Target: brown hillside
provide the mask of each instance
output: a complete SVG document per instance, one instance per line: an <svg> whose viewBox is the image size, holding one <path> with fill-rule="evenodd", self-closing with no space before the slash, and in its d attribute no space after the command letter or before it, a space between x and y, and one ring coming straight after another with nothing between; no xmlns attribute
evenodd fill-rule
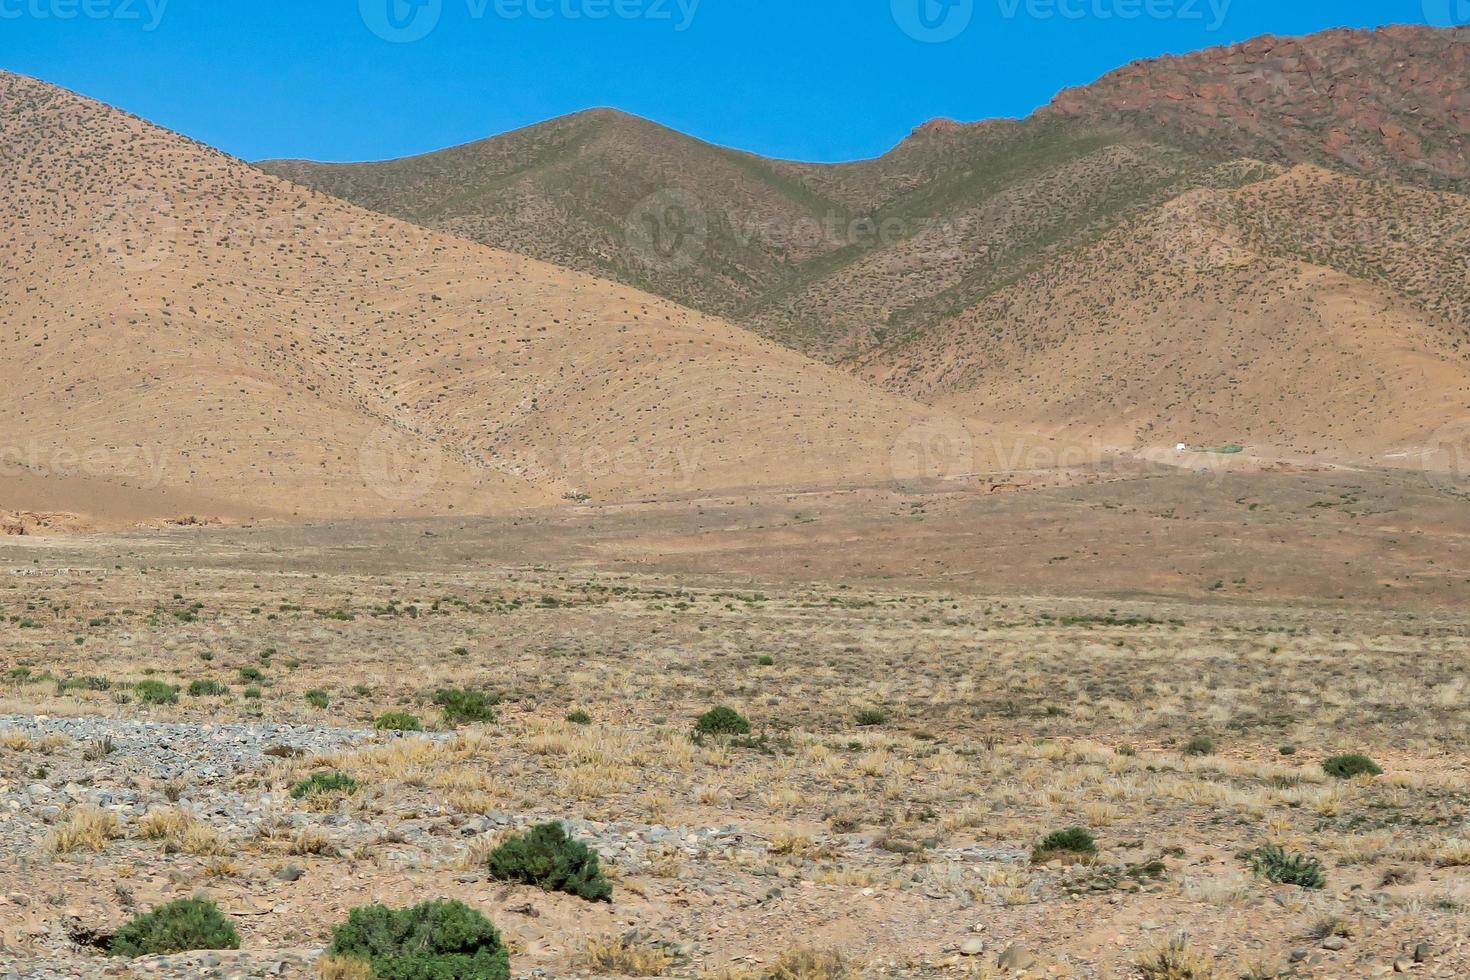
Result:
<svg viewBox="0 0 1470 980"><path fill-rule="evenodd" d="M989 296L986 300L864 360L870 375L903 392L991 422L1092 433L1116 444L1138 447L1244 444L1292 453L1344 453L1355 458L1380 458L1465 415L1470 402L1470 363L1465 352L1463 265L1458 278L1440 278L1463 254L1426 269L1410 242L1395 243L1387 230L1416 227L1431 236L1434 253L1470 211L1470 201L1455 195L1400 190L1390 194L1352 178L1306 167L1236 190L1197 191L1181 197ZM1329 241L1315 244L1294 235L1310 227Z"/></svg>
<svg viewBox="0 0 1470 980"><path fill-rule="evenodd" d="M166 516L183 503L214 514L392 514L448 510L496 511L556 501L566 495L661 494L735 486L887 478L891 445L921 410L716 320L633 290L383 218L285 182L142 121L33 80L0 74L0 153L4 207L0 214L0 354L10 370L0 409L8 476L33 488L37 478L96 488L66 508L106 512L110 485L169 492Z"/></svg>

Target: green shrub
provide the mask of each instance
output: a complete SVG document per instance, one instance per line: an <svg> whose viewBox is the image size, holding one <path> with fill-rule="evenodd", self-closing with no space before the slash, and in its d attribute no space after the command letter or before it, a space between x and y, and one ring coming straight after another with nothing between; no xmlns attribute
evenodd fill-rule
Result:
<svg viewBox="0 0 1470 980"><path fill-rule="evenodd" d="M319 689L313 689L306 692L305 697L306 702L317 709L324 709L328 707L330 703L330 697L326 691Z"/></svg>
<svg viewBox="0 0 1470 980"><path fill-rule="evenodd" d="M227 687L216 680L205 679L192 681L187 691L191 697L220 696L227 693Z"/></svg>
<svg viewBox="0 0 1470 980"><path fill-rule="evenodd" d="M857 725L864 727L876 727L881 726L887 722L889 717L888 713L881 709L863 709L856 712L854 719Z"/></svg>
<svg viewBox="0 0 1470 980"><path fill-rule="evenodd" d="M586 711L578 709L571 712L565 716L565 720L573 724L585 726L591 724L593 719Z"/></svg>
<svg viewBox="0 0 1470 980"><path fill-rule="evenodd" d="M1272 882L1295 885L1306 889L1317 890L1325 887L1326 880L1322 865L1315 858L1285 852L1282 848L1273 845L1260 848L1247 854L1246 861L1253 873Z"/></svg>
<svg viewBox="0 0 1470 980"><path fill-rule="evenodd" d="M414 714L398 711L383 713L374 721L374 729L381 731L418 732L423 730L421 721Z"/></svg>
<svg viewBox="0 0 1470 980"><path fill-rule="evenodd" d="M1330 776L1341 779L1350 779L1360 775L1381 776L1384 771L1369 758L1361 754L1347 754L1327 758L1322 764L1323 770Z"/></svg>
<svg viewBox="0 0 1470 980"><path fill-rule="evenodd" d="M109 951L113 956L132 957L170 954L198 950L239 949L240 940L233 926L213 902L203 898L186 898L175 901L134 917L111 940Z"/></svg>
<svg viewBox="0 0 1470 980"><path fill-rule="evenodd" d="M516 881L534 885L548 891L559 891L574 895L589 901L611 900L612 886L601 872L597 853L586 845L570 838L561 824L550 822L535 827L524 834L511 837L493 851L488 860L489 873L498 880Z"/></svg>
<svg viewBox="0 0 1470 980"><path fill-rule="evenodd" d="M102 677L78 677L57 680L57 693L62 694L75 690L98 692L104 692L112 689L112 680Z"/></svg>
<svg viewBox="0 0 1470 980"><path fill-rule="evenodd" d="M293 785L289 794L296 799L331 793L352 794L358 789L358 783L351 777L341 772L317 772Z"/></svg>
<svg viewBox="0 0 1470 980"><path fill-rule="evenodd" d="M1033 847L1032 862L1042 863L1055 857L1065 855L1076 855L1091 856L1099 852L1092 834L1084 828L1076 827L1051 832Z"/></svg>
<svg viewBox="0 0 1470 980"><path fill-rule="evenodd" d="M250 666L240 668L239 672L240 680L248 682L263 682L265 678L264 673L256 667Z"/></svg>
<svg viewBox="0 0 1470 980"><path fill-rule="evenodd" d="M262 692L260 688L256 686L251 686L244 689L242 693L243 697L250 700L259 700L262 696Z"/></svg>
<svg viewBox="0 0 1470 980"><path fill-rule="evenodd" d="M751 733L751 724L743 715L726 706L716 706L697 719L694 728L695 734L701 736L715 736L743 735Z"/></svg>
<svg viewBox="0 0 1470 980"><path fill-rule="evenodd" d="M336 929L327 956L367 962L376 980L509 980L509 953L498 930L484 915L458 901L442 900L424 903L405 909L390 909L379 904L352 909L347 921Z"/></svg>
<svg viewBox="0 0 1470 980"><path fill-rule="evenodd" d="M774 656L766 655L762 655L757 660L757 665L765 667L774 666L775 662Z"/></svg>
<svg viewBox="0 0 1470 980"><path fill-rule="evenodd" d="M143 704L162 705L176 704L178 700L178 688L160 681L152 680L144 680L134 686L134 692L138 700Z"/></svg>
<svg viewBox="0 0 1470 980"><path fill-rule="evenodd" d="M1195 736L1186 743L1183 750L1186 755L1198 757L1212 755L1217 751L1214 741L1207 736Z"/></svg>
<svg viewBox="0 0 1470 980"><path fill-rule="evenodd" d="M453 689L441 689L434 694L433 703L441 708L446 722L452 725L464 723L493 722L497 718L492 706L499 701L498 697L477 691Z"/></svg>

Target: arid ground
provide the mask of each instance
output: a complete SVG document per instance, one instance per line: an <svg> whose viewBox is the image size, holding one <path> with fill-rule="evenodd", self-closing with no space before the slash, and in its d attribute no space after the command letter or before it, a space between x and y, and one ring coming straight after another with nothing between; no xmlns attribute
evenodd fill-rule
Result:
<svg viewBox="0 0 1470 980"><path fill-rule="evenodd" d="M831 493L774 493L555 510L494 519L179 528L0 540L0 810L0 973L15 976L315 976L332 929L357 905L455 896L485 911L511 941L513 976L838 977L846 976L1267 977L1465 976L1470 970L1470 779L1463 744L1470 713L1470 524L1462 500L1416 473L1161 472L1012 492L949 485ZM600 852L615 891L609 904L491 880L484 857L506 833L555 818ZM133 912L201 892L215 899L241 932L241 951L111 960L96 947ZM1278 884L1256 876L1244 855L1269 844L1321 861L1325 888ZM432 699L446 688L493 693L495 720L451 726ZM751 737L692 739L694 719L719 704L749 717ZM1035 854L1046 833L1086 827L1097 855ZM350 775L356 791L293 799L289 789L317 771ZM1333 779L1321 763L1345 752L1371 756L1382 775ZM417 715L424 733L375 733L373 721L391 710ZM144 704L148 680L178 688L176 704Z"/></svg>

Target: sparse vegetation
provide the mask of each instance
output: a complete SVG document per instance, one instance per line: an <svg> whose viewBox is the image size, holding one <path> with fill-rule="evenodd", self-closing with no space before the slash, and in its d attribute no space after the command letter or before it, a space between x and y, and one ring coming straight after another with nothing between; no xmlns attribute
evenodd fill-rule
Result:
<svg viewBox="0 0 1470 980"><path fill-rule="evenodd" d="M133 958L198 950L215 950L238 949L241 943L235 928L213 902L202 898L182 898L134 917L115 934L108 949L113 956Z"/></svg>
<svg viewBox="0 0 1470 980"><path fill-rule="evenodd" d="M342 961L355 961L369 965L374 980L424 980L431 977L447 980L510 980L509 953L498 930L483 914L458 901L437 900L398 910L379 905L353 908L347 921L336 929L327 952L340 976L349 976Z"/></svg>
<svg viewBox="0 0 1470 980"><path fill-rule="evenodd" d="M612 887L600 869L598 855L586 845L570 838L562 824L550 822L535 827L523 834L511 837L493 851L488 858L488 868L492 876L500 880L522 882L550 891L566 892L589 901L611 901Z"/></svg>
<svg viewBox="0 0 1470 980"><path fill-rule="evenodd" d="M391 711L379 715L374 722L374 729L381 731L404 732L419 732L423 731L422 723L417 716L407 712L397 711Z"/></svg>
<svg viewBox="0 0 1470 980"><path fill-rule="evenodd" d="M1368 757L1360 754L1337 755L1323 761L1322 768L1327 775L1340 779L1350 779L1361 776L1378 776L1383 774L1383 770Z"/></svg>
<svg viewBox="0 0 1470 980"><path fill-rule="evenodd" d="M1312 891L1325 888L1326 877L1320 862L1311 857L1287 852L1278 846L1269 845L1250 852L1246 857L1247 864L1257 876L1276 883L1295 885Z"/></svg>
<svg viewBox="0 0 1470 980"><path fill-rule="evenodd" d="M717 706L699 717L695 722L694 731L697 736L736 736L749 734L752 729L749 720L735 710L725 706Z"/></svg>

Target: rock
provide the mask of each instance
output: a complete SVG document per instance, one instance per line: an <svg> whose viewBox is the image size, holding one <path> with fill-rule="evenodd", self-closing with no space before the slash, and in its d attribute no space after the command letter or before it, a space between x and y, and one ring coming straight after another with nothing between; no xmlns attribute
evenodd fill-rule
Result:
<svg viewBox="0 0 1470 980"><path fill-rule="evenodd" d="M1393 963L1393 970L1397 973L1410 973L1414 965L1412 961L1407 958L1399 957Z"/></svg>
<svg viewBox="0 0 1470 980"><path fill-rule="evenodd" d="M276 872L274 876L277 880L284 882L294 882L300 879L304 872L298 866L292 865L287 865Z"/></svg>
<svg viewBox="0 0 1470 980"><path fill-rule="evenodd" d="M1288 959L1290 963L1295 964L1304 961L1309 955L1306 950L1298 949L1294 949L1289 954Z"/></svg>
<svg viewBox="0 0 1470 980"><path fill-rule="evenodd" d="M1322 948L1330 951L1339 951L1345 948L1347 944L1345 939L1340 936L1331 936L1323 940L1322 944Z"/></svg>
<svg viewBox="0 0 1470 980"><path fill-rule="evenodd" d="M959 951L966 956L977 956L983 954L986 948L985 940L976 937L972 937L964 942Z"/></svg>
<svg viewBox="0 0 1470 980"><path fill-rule="evenodd" d="M1420 941L1414 946L1413 953L1413 959L1415 963L1424 963L1428 961L1432 954L1432 950L1428 943Z"/></svg>
<svg viewBox="0 0 1470 980"><path fill-rule="evenodd" d="M1029 969L1036 965L1037 959L1035 955L1018 945L1012 945L998 956L998 966L1007 971L1016 972Z"/></svg>

